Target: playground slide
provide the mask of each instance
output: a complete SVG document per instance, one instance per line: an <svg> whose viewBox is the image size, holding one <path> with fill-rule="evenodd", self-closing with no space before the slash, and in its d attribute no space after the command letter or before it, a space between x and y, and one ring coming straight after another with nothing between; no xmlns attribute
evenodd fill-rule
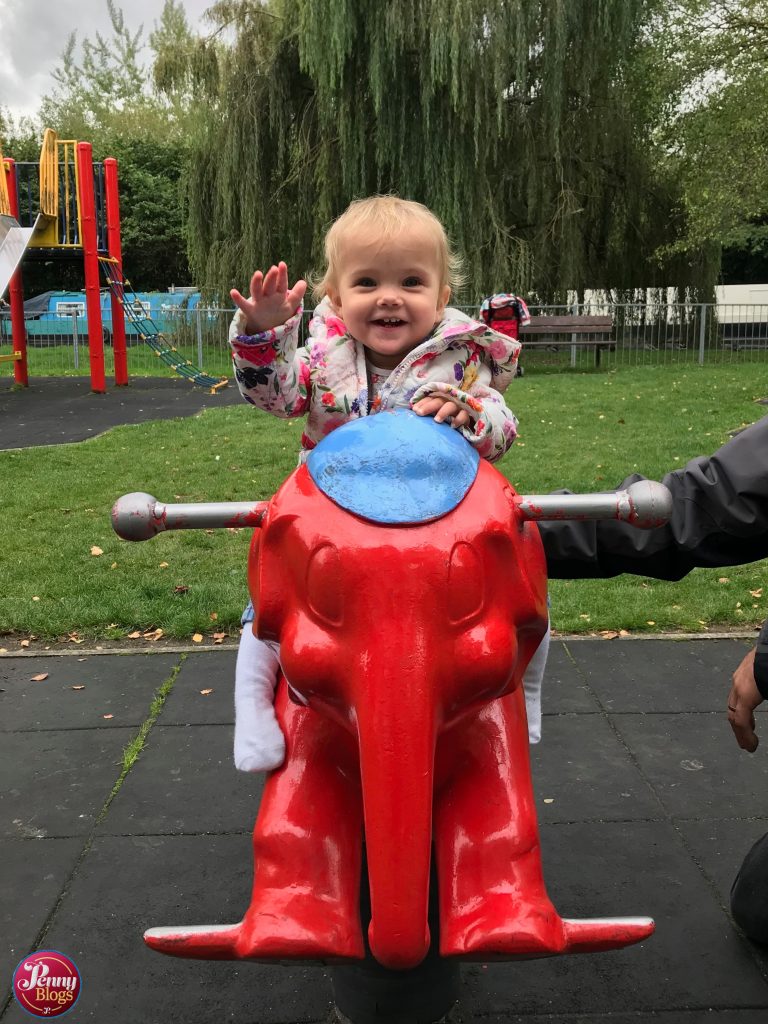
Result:
<svg viewBox="0 0 768 1024"><path fill-rule="evenodd" d="M19 265L26 249L36 229L37 222L33 228L22 228L18 223L15 218L10 215L0 214L0 298L4 295L13 274Z"/></svg>

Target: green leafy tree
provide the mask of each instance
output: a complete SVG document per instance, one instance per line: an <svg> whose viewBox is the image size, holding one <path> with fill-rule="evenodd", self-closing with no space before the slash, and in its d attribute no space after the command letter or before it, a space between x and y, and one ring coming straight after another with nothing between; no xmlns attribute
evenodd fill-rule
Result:
<svg viewBox="0 0 768 1024"><path fill-rule="evenodd" d="M741 254L742 264L756 258L765 267L768 250L768 2L764 0L684 0L667 8L663 28L655 38L657 66L668 95L676 98L676 106L668 111L662 134L664 148L680 179L683 229L674 249L685 253L696 252L707 246L724 247Z"/></svg>
<svg viewBox="0 0 768 1024"><path fill-rule="evenodd" d="M84 38L80 46L74 33L68 39L57 68L53 71L54 87L43 99L35 119L28 123L26 137L17 126L11 145L20 159L37 160L42 127L54 127L60 137L92 142L95 160L111 156L118 158L124 266L135 287L160 289L190 281L184 229L184 183L194 122L194 95L188 87L162 94L154 86L150 67L168 50L191 51L195 38L179 0L165 0L158 22L145 44L143 26L132 30L114 0L106 0L112 33ZM73 262L29 266L30 287L36 289L80 285L81 269Z"/></svg>
<svg viewBox="0 0 768 1024"><path fill-rule="evenodd" d="M503 0L221 0L208 13L217 31L233 39L231 45L203 39L193 53L164 59L156 79L165 90L192 78L201 97L202 132L196 140L189 181L189 256L196 278L221 295L234 283L243 286L253 268L282 257L299 273L318 266L325 227L356 196L390 191L425 202L443 220L468 265L468 298L496 289L536 290L541 297L562 296L566 289L684 283L712 270L689 259L664 267L650 257L671 235L678 198L675 177L659 164L653 140L659 97L654 90L638 87L638 69L645 66L653 16L662 0L573 0L567 4Z"/></svg>

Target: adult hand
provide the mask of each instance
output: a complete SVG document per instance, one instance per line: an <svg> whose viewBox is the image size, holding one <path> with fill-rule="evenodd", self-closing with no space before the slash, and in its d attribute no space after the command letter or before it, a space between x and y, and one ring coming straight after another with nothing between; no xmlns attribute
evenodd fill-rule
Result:
<svg viewBox="0 0 768 1024"><path fill-rule="evenodd" d="M292 288L288 288L288 278L287 265L282 261L276 266L272 266L265 275L259 270L255 272L250 282L249 298L244 297L237 289L231 289L230 294L233 301L245 315L246 321L245 333L255 334L272 329L286 322L295 312L302 300L307 288L307 283L302 279L296 282Z"/></svg>
<svg viewBox="0 0 768 1024"><path fill-rule="evenodd" d="M469 425L471 421L468 412L449 398L438 393L434 393L417 401L412 407L414 412L421 416L433 415L436 422L442 422L452 417L451 426L456 429Z"/></svg>
<svg viewBox="0 0 768 1024"><path fill-rule="evenodd" d="M755 731L755 721L754 710L764 699L757 687L754 675L754 664L756 649L751 649L734 672L733 681L728 700L728 719L739 746L751 753L758 748L759 739Z"/></svg>

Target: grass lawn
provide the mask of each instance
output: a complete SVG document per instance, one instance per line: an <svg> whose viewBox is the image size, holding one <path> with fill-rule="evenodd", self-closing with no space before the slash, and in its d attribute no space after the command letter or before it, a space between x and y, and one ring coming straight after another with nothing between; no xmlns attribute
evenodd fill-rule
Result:
<svg viewBox="0 0 768 1024"><path fill-rule="evenodd" d="M4 522L0 580L0 628L5 646L16 648L20 637L57 638L74 632L86 639L116 639L137 630L163 629L164 635L188 639L193 633L236 632L246 594L245 571L248 531L184 532L166 534L144 544L123 543L111 530L109 512L115 498L126 491L145 490L165 501L246 500L269 497L295 465L302 423L276 420L246 405L204 412L196 418L117 428L102 437L78 444L0 453ZM754 401L768 395L768 373L749 367L641 368L594 373L528 374L512 384L506 398L521 420L520 439L498 467L522 493L546 492L563 486L579 492L610 489L633 470L657 478L696 455L713 451L728 439L728 431L757 420L766 411ZM720 626L751 628L768 614L767 562L724 570L698 570L681 583L669 584L629 577L608 581L553 581L552 624L558 631L714 629Z"/></svg>

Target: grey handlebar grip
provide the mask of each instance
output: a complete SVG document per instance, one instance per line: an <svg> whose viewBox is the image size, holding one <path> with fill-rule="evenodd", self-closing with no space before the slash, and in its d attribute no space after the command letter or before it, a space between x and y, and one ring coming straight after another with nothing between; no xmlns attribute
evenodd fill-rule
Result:
<svg viewBox="0 0 768 1024"><path fill-rule="evenodd" d="M613 519L626 522L640 529L651 529L664 525L669 521L672 511L672 494L665 485L655 481L646 480L636 482L623 491L586 494L552 494L519 496L518 501L519 510L525 519L538 521L547 520L584 520Z"/></svg>
<svg viewBox="0 0 768 1024"><path fill-rule="evenodd" d="M113 529L121 538L131 541L140 541L150 539L159 533L169 530L188 529L255 527L259 526L268 506L267 502L236 502L164 504L145 492L135 492L121 496L114 504L111 515Z"/></svg>

